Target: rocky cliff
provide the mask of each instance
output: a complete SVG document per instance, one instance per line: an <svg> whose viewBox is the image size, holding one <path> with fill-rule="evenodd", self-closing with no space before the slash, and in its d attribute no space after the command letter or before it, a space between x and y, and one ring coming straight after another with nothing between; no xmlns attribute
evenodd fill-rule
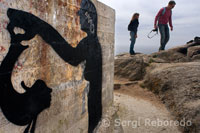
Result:
<svg viewBox="0 0 200 133"><path fill-rule="evenodd" d="M129 54L122 54L115 57L115 79L127 79L131 81L135 81L140 87L145 88L155 93L160 98L167 108L171 113L179 122L183 121L187 123L179 128L184 132L188 132L195 133L200 132L200 70L200 40L197 36L195 39L182 46L176 47L165 51L154 53L150 55L138 54L130 56Z"/></svg>

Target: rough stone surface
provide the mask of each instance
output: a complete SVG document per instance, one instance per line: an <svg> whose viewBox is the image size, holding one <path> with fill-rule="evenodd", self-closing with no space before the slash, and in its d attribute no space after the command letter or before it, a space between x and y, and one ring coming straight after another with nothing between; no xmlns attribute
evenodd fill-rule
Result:
<svg viewBox="0 0 200 133"><path fill-rule="evenodd" d="M188 48L188 51L187 56L191 58L193 59L191 60L200 60L200 55L199 57L200 53L200 46L196 46Z"/></svg>
<svg viewBox="0 0 200 133"><path fill-rule="evenodd" d="M144 81L145 86L154 92L159 95L162 100L171 111L177 118L179 121L184 120L190 122L191 120L192 124L192 127L191 125L183 127L184 132L190 132L195 133L200 131L200 112L199 114L200 108L200 104L199 100L200 96L200 78L199 80L200 74L200 63L198 62L192 62L191 63L187 63L165 64L152 64L148 71L149 71L146 76L145 79L145 83Z"/></svg>
<svg viewBox="0 0 200 133"><path fill-rule="evenodd" d="M36 127L36 133L58 133L71 132L78 133L87 132L88 126L87 99L87 91L89 83L83 78L83 71L85 67L85 62L83 62L76 67L70 65L62 60L51 47L44 42L41 37L35 36L32 40L21 42L25 45L29 45L29 47L21 56L17 62L12 74L12 83L17 92L23 93L24 91L19 83L23 80L27 86L31 87L37 79L41 79L45 81L49 87L53 89L52 96L51 107L41 113L38 119ZM35 0L1 0L0 5L0 64L9 50L10 42L10 36L6 29L8 23L8 19L6 13L8 8L13 8L29 12L47 22L51 25L74 47L76 47L80 40L87 36L80 28L79 17L77 16L77 12L80 8L80 4L81 0L47 0L43 1ZM113 102L114 53L114 41L115 11L102 3L95 0L93 2L97 8L98 18L98 35L101 46L102 44L103 66L103 84L102 95L103 111L105 112ZM0 110L0 133L22 133L25 127L17 126L7 121ZM15 32L23 33L24 31L20 29L15 29Z"/></svg>
<svg viewBox="0 0 200 133"><path fill-rule="evenodd" d="M114 52L115 34L115 10L114 10L111 8L102 3L95 0L92 0L94 3L97 9L98 17L98 35L100 43L102 48L103 64L103 73L102 96L103 94L102 100L103 108L103 112L104 114L111 105L112 107L113 101L113 96L114 78Z"/></svg>
<svg viewBox="0 0 200 133"><path fill-rule="evenodd" d="M143 88L147 88L159 96L171 113L179 122L187 122L186 126L180 126L182 132L189 133L187 132L196 133L200 132L200 104L199 100L200 96L200 61L200 56L199 49L200 43L195 41L191 41L190 43L174 48L164 51L154 53L150 55L146 55L142 54L132 56L128 54L118 55L115 59L115 72L116 78L122 78L130 80L131 75L135 76L143 77L138 80L137 77L134 77L134 83L139 82L135 84ZM120 90L120 85L116 83L115 87L116 91ZM141 76L141 72L138 76L138 70L145 73ZM146 67L142 67L141 62L144 62L145 66ZM140 61L138 64L138 60Z"/></svg>
<svg viewBox="0 0 200 133"><path fill-rule="evenodd" d="M161 59L165 61L160 63L168 63L185 62L189 62L198 60L200 58L194 58L200 54L199 49L200 43L192 42L193 43L189 43L184 45L169 49L169 50L158 52L151 54L150 57L153 57L155 59Z"/></svg>
<svg viewBox="0 0 200 133"><path fill-rule="evenodd" d="M96 128L95 131L95 133L122 133L123 130L122 127L123 126L115 127L115 119L119 119L117 112L118 112L119 108L120 107L116 104L112 105L114 106L110 106L104 114L102 118L102 120Z"/></svg>
<svg viewBox="0 0 200 133"><path fill-rule="evenodd" d="M115 76L121 78L125 78L133 81L135 80L139 80L143 79L143 77L145 74L145 68L147 65L147 63L145 61L145 55L141 54L139 54L134 56L122 55L115 57Z"/></svg>

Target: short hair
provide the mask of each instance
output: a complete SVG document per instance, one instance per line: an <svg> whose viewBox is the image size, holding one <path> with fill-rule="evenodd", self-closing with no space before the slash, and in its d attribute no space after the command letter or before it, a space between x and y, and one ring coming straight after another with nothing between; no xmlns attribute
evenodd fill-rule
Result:
<svg viewBox="0 0 200 133"><path fill-rule="evenodd" d="M174 0L170 0L168 4L171 5L176 5L176 2Z"/></svg>

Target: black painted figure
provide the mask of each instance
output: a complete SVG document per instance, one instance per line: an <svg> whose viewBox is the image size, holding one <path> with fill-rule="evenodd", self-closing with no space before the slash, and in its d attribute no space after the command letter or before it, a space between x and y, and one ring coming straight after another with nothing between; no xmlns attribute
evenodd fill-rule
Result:
<svg viewBox="0 0 200 133"><path fill-rule="evenodd" d="M15 35L11 33L11 45L8 53L2 62L0 69L0 106L5 117L11 122L17 125L23 126L28 124L27 128L25 129L24 133L28 133L29 129L32 125L31 131L30 132L33 133L35 129L35 126L38 114L42 111L50 106L51 97L50 92L51 94L51 89L47 87L43 80L37 80L31 88L28 88L22 80L21 85L26 91L25 93L21 94L15 91L12 84L11 79L12 71L16 61L21 54L28 46L24 46L19 43L21 42L14 41L15 39Z"/></svg>
<svg viewBox="0 0 200 133"><path fill-rule="evenodd" d="M82 61L86 60L86 66L84 71L84 75L85 79L89 81L90 87L88 97L89 126L88 132L90 133L94 130L101 118L102 114L102 53L100 44L97 35L97 12L95 7L90 0L82 0L81 4L81 8L78 12L80 19L81 29L87 33L87 37L80 41L76 48L74 48L70 45L66 41L52 26L35 16L29 13L22 11L14 9L8 9L7 14L10 21L7 27L11 37L11 42L12 44L6 57L2 63L0 73L1 71L1 78L8 73L10 74L6 80L2 82L2 85L5 81L4 90L4 94L1 93L0 105L5 115L10 121L21 126L27 123L18 124L22 122L18 117L12 114L9 109L3 109L9 106L14 110L20 106L16 104L14 106L12 100L16 99L14 95L12 99L12 92L7 92L7 90L14 90L12 84L10 80L12 71L14 64L19 56L27 47L20 45L20 41L33 39L35 35L40 35L46 43L50 45L61 58L66 62L74 66L76 66L82 62ZM43 104L50 101L48 96L50 96L50 90L43 81L40 80L34 84L42 85L44 91L40 90L41 85L38 88L33 86L32 88L28 89L25 94L32 90L34 94L30 93L27 97L21 98L22 100L18 100L21 108L23 109L30 108L35 105L27 104L20 104L25 102L22 101L28 101L29 97L37 103L40 99L35 99L30 96L39 93L41 93L48 97L46 100L40 100L43 101L39 111L40 111L51 104L44 106ZM25 34L15 34L14 31L15 26L21 28L25 31ZM6 101L6 96L9 96L10 100ZM26 115L27 113L25 110L21 115ZM26 88L22 81L22 85L26 90ZM8 66L11 69L7 70ZM27 128L30 128L30 123L29 125ZM35 125L35 121L32 127ZM11 115L12 121L10 118ZM47 92L44 90L48 90ZM22 95L16 94L20 96Z"/></svg>
<svg viewBox="0 0 200 133"><path fill-rule="evenodd" d="M85 52L81 53L85 56L86 62L86 66L84 74L86 79L86 80L90 81L90 88L88 96L88 102L89 122L89 132L92 132L97 125L101 118L102 112L102 53L100 44L97 35L97 14L96 9L92 2L88 0L82 0L81 7L81 8L78 12L80 19L81 29L87 33L87 37L82 40L79 44L78 47L83 47L87 47L86 48Z"/></svg>

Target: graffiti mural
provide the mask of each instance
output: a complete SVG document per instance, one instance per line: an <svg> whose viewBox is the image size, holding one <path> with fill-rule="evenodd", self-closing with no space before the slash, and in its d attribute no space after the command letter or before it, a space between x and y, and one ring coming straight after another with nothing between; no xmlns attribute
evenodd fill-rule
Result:
<svg viewBox="0 0 200 133"><path fill-rule="evenodd" d="M11 122L17 125L23 126L28 124L28 125L24 132L26 133L29 132L29 128L31 127L31 132L34 132L35 128L35 126L38 114L42 111L50 106L51 97L50 92L51 94L51 89L47 87L43 80L37 80L34 85L30 88L25 85L23 81L22 80L21 85L26 91L26 92L22 94L17 93L13 87L12 83L11 82L12 71L16 62L18 58L24 50L29 47L21 45L19 41L15 41L15 35L13 34L9 31L11 35L11 45L8 53L5 57L1 64L0 69L0 82L1 86L0 99L0 106L5 117Z"/></svg>
<svg viewBox="0 0 200 133"><path fill-rule="evenodd" d="M100 120L102 115L102 55L101 46L98 39L97 34L97 12L95 7L93 3L89 0L82 0L80 10L76 13L79 15L80 19L81 30L87 33L87 36L80 41L76 48L73 47L60 35L56 29L46 22L37 17L30 13L24 11L11 8L7 9L7 14L9 21L7 28L11 38L9 51L2 62L0 68L0 80L1 86L0 91L0 106L5 117L11 122L17 125L23 126L24 125L28 125L24 132L28 132L30 130L34 132L37 118L38 114L50 106L51 98L51 88L47 87L46 83L41 80L37 80L32 87L28 88L22 80L21 85L26 92L22 94L17 93L13 87L11 80L12 72L17 61L19 57L28 46L21 45L21 41L28 41L32 39L38 34L47 44L51 46L58 55L66 62L74 66L78 66L81 62L86 61L84 73L84 76L87 81L89 81L88 104L89 122L88 132L92 132L95 128ZM14 28L20 28L24 30L25 34L15 33Z"/></svg>

